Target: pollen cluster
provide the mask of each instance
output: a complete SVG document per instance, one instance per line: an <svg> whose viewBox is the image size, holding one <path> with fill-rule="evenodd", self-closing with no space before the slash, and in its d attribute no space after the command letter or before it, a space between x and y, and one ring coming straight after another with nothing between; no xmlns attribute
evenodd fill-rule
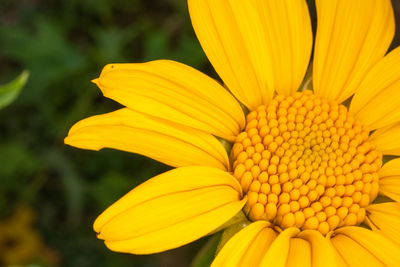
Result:
<svg viewBox="0 0 400 267"><path fill-rule="evenodd" d="M267 220L282 229L294 226L303 229L314 229L326 234L337 227L361 224L365 217L365 208L377 195L379 190L378 179L378 172L382 164L382 155L368 139L369 131L349 113L346 107L335 102L326 100L307 90L287 97L278 95L266 106L261 106L248 114L245 131L238 135L231 152L234 176L238 179L248 200L244 210L250 220Z"/></svg>

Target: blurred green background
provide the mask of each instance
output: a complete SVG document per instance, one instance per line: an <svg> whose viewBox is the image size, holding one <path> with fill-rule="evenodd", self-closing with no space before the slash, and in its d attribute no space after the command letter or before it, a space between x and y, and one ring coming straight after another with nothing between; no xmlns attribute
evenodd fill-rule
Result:
<svg viewBox="0 0 400 267"><path fill-rule="evenodd" d="M109 112L119 107L117 103L102 97L101 92L89 81L98 76L103 66L108 63L141 62L157 59L173 59L190 65L212 76L216 76L202 51L191 26L185 0L0 0L0 85L10 82L24 70L29 70L30 76L27 84L15 102L0 111L0 266L22 265L33 266L188 266L207 238L181 248L151 256L124 255L111 252L96 238L92 228L93 221L103 210L136 185L157 174L170 168L141 156L108 149L97 152L76 149L63 145L63 139L72 125L79 120L91 115ZM397 21L397 29L400 29L400 0L393 0ZM400 36L397 32L392 48L400 45ZM314 6L310 5L314 23L315 19Z"/></svg>

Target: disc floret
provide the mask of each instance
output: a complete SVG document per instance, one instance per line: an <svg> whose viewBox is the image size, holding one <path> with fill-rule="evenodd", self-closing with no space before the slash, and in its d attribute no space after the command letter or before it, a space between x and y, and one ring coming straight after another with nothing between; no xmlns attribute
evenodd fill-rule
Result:
<svg viewBox="0 0 400 267"><path fill-rule="evenodd" d="M250 220L266 220L283 229L294 226L303 229L315 229L324 234L340 226L361 224L365 217L365 208L377 195L379 190L378 173L382 163L382 155L368 138L369 130L354 118L344 105L340 105L333 101L328 101L307 90L287 97L278 95L266 106L261 106L247 115L245 130L237 136L231 153L234 175L239 181L248 200L244 210Z"/></svg>

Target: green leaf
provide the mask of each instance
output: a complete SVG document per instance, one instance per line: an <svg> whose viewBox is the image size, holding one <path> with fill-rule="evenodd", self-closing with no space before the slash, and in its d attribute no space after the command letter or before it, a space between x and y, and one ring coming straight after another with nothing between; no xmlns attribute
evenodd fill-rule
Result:
<svg viewBox="0 0 400 267"><path fill-rule="evenodd" d="M25 70L15 79L9 83L5 85L0 86L0 109L1 109L7 106L13 102L18 96L21 91L22 88L24 87L28 80L29 75L29 71Z"/></svg>
<svg viewBox="0 0 400 267"><path fill-rule="evenodd" d="M216 255L217 248L220 241L221 236L221 232L219 232L211 237L206 243L200 250L192 262L190 266L193 267L209 267L214 259Z"/></svg>

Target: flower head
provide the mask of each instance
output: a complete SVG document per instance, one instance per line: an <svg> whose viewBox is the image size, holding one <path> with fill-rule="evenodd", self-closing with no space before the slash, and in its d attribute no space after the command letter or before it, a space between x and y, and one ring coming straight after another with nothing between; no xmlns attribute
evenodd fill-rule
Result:
<svg viewBox="0 0 400 267"><path fill-rule="evenodd" d="M394 34L394 16L390 0L316 0L318 21L312 65L312 82L303 82L311 56L313 37L308 7L304 0L283 1L277 0L187 0L194 29L207 56L229 91L212 79L189 67L172 61L157 61L141 64L114 64L106 66L95 82L106 96L127 106L120 110L82 120L72 127L65 142L76 147L97 150L106 147L142 154L177 168L153 178L134 189L100 215L93 227L111 250L139 254L155 253L181 246L229 225L229 220L241 211L246 217L246 226L231 237L217 254L212 266L289 266L297 263L303 266L372 266L395 266L400 260L400 190L400 158L383 164L383 155L400 155L400 48L386 54ZM373 203L379 193L392 199L379 204ZM232 146L229 154L220 140L228 141Z"/></svg>
<svg viewBox="0 0 400 267"><path fill-rule="evenodd" d="M283 229L293 227L317 230L325 235L338 227L357 225L365 220L365 209L377 196L379 189L379 177L378 172L382 164L382 153L376 150L375 144L368 139L369 131L348 112L346 107L317 96L308 90L288 96L278 95L266 106L261 106L249 113L245 130L236 139L231 155L235 176L240 182L243 190L248 197L244 210L251 221L266 220Z"/></svg>

